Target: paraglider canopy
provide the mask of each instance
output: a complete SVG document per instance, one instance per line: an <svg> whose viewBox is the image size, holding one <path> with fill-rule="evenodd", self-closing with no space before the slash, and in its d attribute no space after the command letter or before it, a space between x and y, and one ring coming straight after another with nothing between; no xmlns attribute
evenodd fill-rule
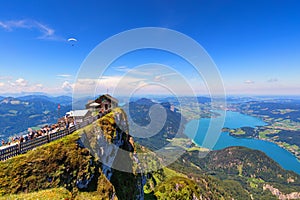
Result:
<svg viewBox="0 0 300 200"><path fill-rule="evenodd" d="M77 39L72 37L67 40L73 47L74 45L77 41Z"/></svg>

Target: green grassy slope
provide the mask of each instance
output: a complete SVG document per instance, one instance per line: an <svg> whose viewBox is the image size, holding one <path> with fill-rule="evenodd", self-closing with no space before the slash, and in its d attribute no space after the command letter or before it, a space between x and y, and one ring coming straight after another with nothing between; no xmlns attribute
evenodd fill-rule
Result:
<svg viewBox="0 0 300 200"><path fill-rule="evenodd" d="M77 132L58 140L37 148L25 154L12 158L0 163L0 196L14 194L29 193L52 188L64 188L68 190L74 199L77 195L85 195L80 192L88 191L94 193L94 196L103 197L107 198L113 196L115 190L113 186L101 173L100 166L86 148L82 148L78 145L79 133L80 131ZM76 187L76 183L81 180L89 180L90 178L91 181L87 188L80 190ZM47 199L47 197L41 196L41 199ZM89 129L91 127L86 127L85 129Z"/></svg>

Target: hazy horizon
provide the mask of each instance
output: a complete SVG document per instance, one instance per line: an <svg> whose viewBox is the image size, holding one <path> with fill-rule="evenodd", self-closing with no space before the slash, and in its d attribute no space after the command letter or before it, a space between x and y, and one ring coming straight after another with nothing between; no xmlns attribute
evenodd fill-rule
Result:
<svg viewBox="0 0 300 200"><path fill-rule="evenodd" d="M224 97L229 98L286 98L291 98L300 99L300 95L295 95L291 94L289 95L281 94L277 94L271 95L273 94L268 95L254 94L228 94ZM37 92L31 92L27 93L12 93L0 94L0 97L9 98L7 97L19 98L17 97L32 96L30 95L37 96L58 97L62 96L66 96L72 98L72 94L52 94ZM195 97L192 95L182 95L174 96L167 94L164 95L162 94L157 95L153 94L141 94L139 95L135 95L132 97L141 98L154 98L175 97ZM93 96L87 95L83 95L77 98L89 98L96 97L103 94L107 94L105 93L98 93L100 94L96 94ZM210 98L210 96L206 94L196 94L197 97L205 97ZM127 96L118 95L116 98L127 98ZM113 94L108 93L111 95Z"/></svg>

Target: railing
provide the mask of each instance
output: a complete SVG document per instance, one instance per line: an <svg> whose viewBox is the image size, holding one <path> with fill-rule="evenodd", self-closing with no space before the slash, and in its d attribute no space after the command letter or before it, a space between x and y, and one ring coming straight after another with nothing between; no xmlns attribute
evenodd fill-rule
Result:
<svg viewBox="0 0 300 200"><path fill-rule="evenodd" d="M88 118L81 123L71 127L68 129L62 130L42 136L33 139L25 142L22 142L5 147L7 148L0 149L0 161L2 161L7 160L7 159L24 153L37 147L50 142L61 138L72 133L77 130L86 126L92 123L99 118L96 116Z"/></svg>

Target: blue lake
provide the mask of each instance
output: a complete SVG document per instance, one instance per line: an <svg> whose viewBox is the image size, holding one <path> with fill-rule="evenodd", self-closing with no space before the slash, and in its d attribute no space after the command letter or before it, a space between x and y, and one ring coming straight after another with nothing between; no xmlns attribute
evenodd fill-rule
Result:
<svg viewBox="0 0 300 200"><path fill-rule="evenodd" d="M275 144L274 143L262 140L249 138L237 138L230 136L228 132L223 132L223 133L215 135L219 137L216 142L212 149L217 150L225 148L231 146L242 146L262 151L270 157L281 165L284 169L291 170L299 174L300 174L300 163L293 154ZM204 141L206 136L207 131L211 120L217 121L222 119L222 117L218 117L216 118L205 118L198 120L193 120L189 122L186 126L185 130L185 134L190 138L197 144L204 147L208 148L211 146L206 146ZM236 112L227 111L226 113L224 127L233 128L239 128L245 126L253 127L258 126L262 126L266 123L258 118L253 117ZM198 129L195 134L195 128L196 130L198 125Z"/></svg>

